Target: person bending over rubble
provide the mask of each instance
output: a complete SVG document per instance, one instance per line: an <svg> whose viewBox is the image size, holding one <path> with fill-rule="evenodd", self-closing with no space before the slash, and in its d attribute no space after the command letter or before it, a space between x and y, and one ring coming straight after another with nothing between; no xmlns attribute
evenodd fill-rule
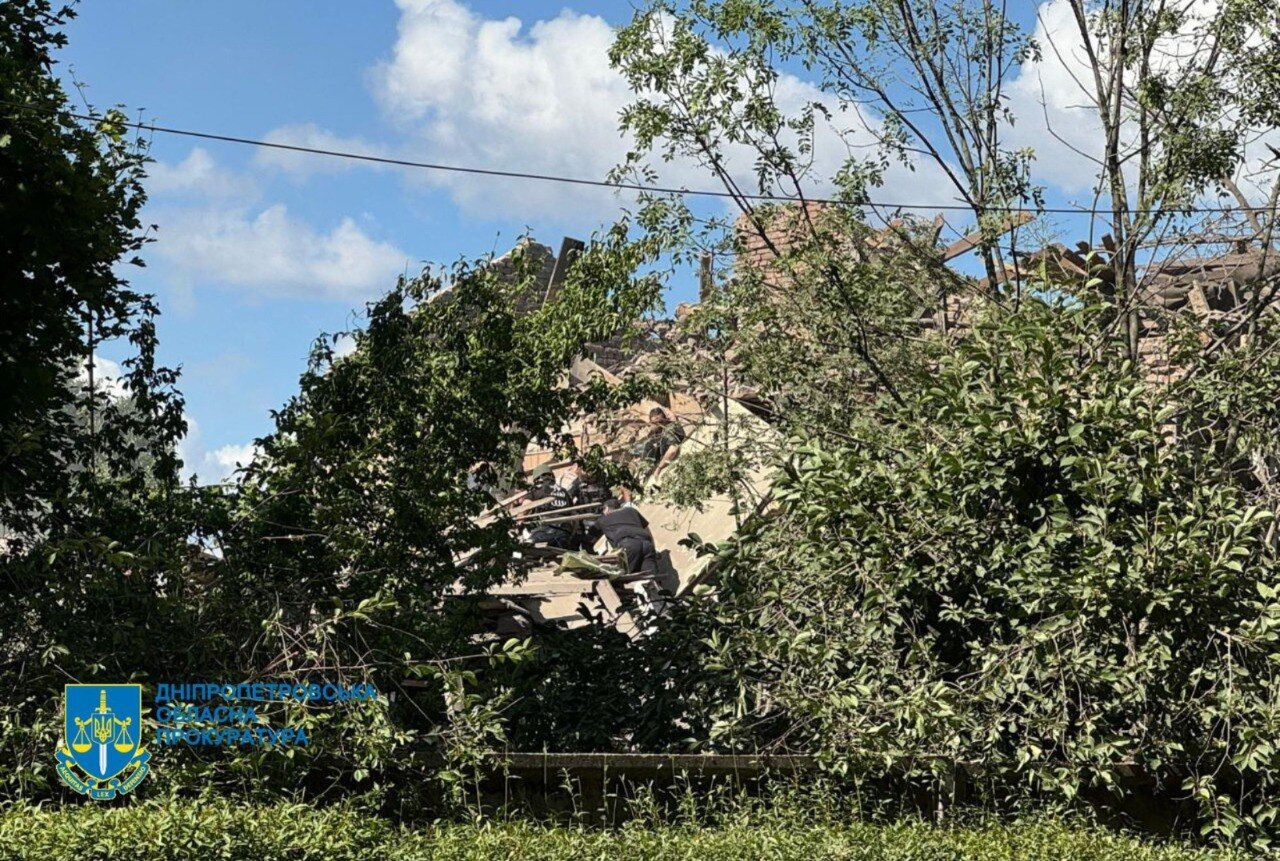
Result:
<svg viewBox="0 0 1280 861"><path fill-rule="evenodd" d="M652 475L656 477L674 460L679 453L681 445L686 439L686 434L680 423L665 409L659 406L651 409L648 419L651 430L650 434L644 442L642 452L643 456L654 464Z"/></svg>
<svg viewBox="0 0 1280 861"><path fill-rule="evenodd" d="M580 482L579 471L572 466L557 477L553 470L544 465L537 468L533 474L532 484L527 499L532 500L549 499L545 509L546 514L551 515L548 522L539 523L526 533L525 540L532 544L541 544L565 550L577 549L581 543L581 529L576 521L555 521L554 516L556 511L576 505L580 500L579 490Z"/></svg>
<svg viewBox="0 0 1280 861"><path fill-rule="evenodd" d="M657 560L655 543L647 521L639 511L630 505L625 505L616 498L611 498L603 503L603 513L596 521L595 528L604 534L612 546L624 553L627 574L640 574L657 575Z"/></svg>

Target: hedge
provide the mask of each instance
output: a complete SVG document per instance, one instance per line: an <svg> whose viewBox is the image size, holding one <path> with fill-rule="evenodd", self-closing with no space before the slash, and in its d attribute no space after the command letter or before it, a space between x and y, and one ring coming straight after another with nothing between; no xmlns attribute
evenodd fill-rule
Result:
<svg viewBox="0 0 1280 861"><path fill-rule="evenodd" d="M93 861L99 859L242 861L407 859L632 859L845 859L861 861L926 861L936 859L987 861L1066 861L1174 861L1236 858L1231 853L1155 844L1111 832L1042 821L946 829L918 823L810 825L765 816L741 817L713 827L635 824L614 830L529 823L446 824L410 829L343 807L321 809L299 805L238 807L227 801L172 802L108 806L82 805L57 808L10 807L0 812L0 859L43 861Z"/></svg>

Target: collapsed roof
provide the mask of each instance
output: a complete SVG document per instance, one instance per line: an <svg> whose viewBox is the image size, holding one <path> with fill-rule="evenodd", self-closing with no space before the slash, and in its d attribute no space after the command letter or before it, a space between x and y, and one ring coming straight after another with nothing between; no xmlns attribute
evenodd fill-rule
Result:
<svg viewBox="0 0 1280 861"><path fill-rule="evenodd" d="M555 508L549 496L538 497L527 488L500 498L485 516L509 515L525 541L512 567L518 574L486 590L479 606L488 616L487 628L501 637L525 635L546 627L572 629L594 624L609 626L630 637L643 635L651 619L698 584L710 561L690 547L690 535L704 542L721 542L732 536L744 518L768 495L768 476L762 469L748 477L745 507L726 497L709 499L698 507L682 507L663 500L652 474L644 476L642 489L630 502L648 522L658 557L657 573L641 576L626 573L603 539L589 552L570 552L536 540L539 526L589 523L600 514L600 501ZM580 453L598 444L610 460L644 471L634 452L651 431L647 419L652 408L661 407L684 429L683 450L712 445L738 447L771 432L767 424L736 402L710 398L688 386L679 386L651 400L642 400L621 409L583 416L558 431ZM670 320L646 323L645 338L622 332L609 341L587 345L565 371L564 385L585 386L599 380L613 387L643 368L645 356L659 351L674 331ZM528 313L553 297L581 243L566 237L557 256L547 246L528 241L520 251L537 265L530 286L517 302L518 312ZM574 460L558 458L557 451L530 444L517 470L522 486L538 475L549 475L552 483L561 484L575 467ZM513 271L515 249L490 264L500 271Z"/></svg>
<svg viewBox="0 0 1280 861"><path fill-rule="evenodd" d="M762 468L748 476L749 511L726 498L712 499L698 509L679 507L663 500L650 476L633 504L649 522L660 560L658 573L648 578L624 574L602 543L596 556L577 554L531 542L519 553L533 567L488 590L481 605L489 614L490 629L501 636L524 635L543 627L574 628L595 624L610 626L629 636L643 635L651 617L662 613L668 602L688 593L705 576L710 560L691 549L690 535L715 544L731 537L744 519L767 499L770 479ZM1166 380L1177 373L1168 360L1160 314L1188 309L1200 315L1228 315L1241 306L1246 285L1280 274L1280 261L1274 253L1238 250L1226 255L1167 262L1142 273L1143 333L1140 353L1149 378ZM771 425L750 409L751 399L711 397L687 385L679 385L652 401L641 401L611 413L583 416L571 426L559 429L581 452L598 443L616 462L625 462L648 430L646 419L651 408L662 407L686 430L688 446L727 445L736 449L773 432ZM587 345L565 371L565 385L584 386L598 379L614 387L644 367L646 356L663 349L675 331L673 320L647 322L646 338L623 332L607 342ZM1099 250L1080 242L1075 250L1056 244L1015 258L1013 266L999 274L1003 279L1024 278L1034 271L1068 284L1078 280L1114 278L1108 237ZM802 211L797 206L768 225L739 220L740 264L768 269L774 257L801 240L819 204ZM518 307L527 313L553 297L581 243L566 237L557 256L546 246L531 242L523 249L536 263L536 274ZM522 491L495 502L527 535L539 525L587 522L599 514L599 502L558 510ZM987 280L963 279L976 288L969 294L942 293L936 310L924 309L921 326L943 332L962 329ZM570 460L557 460L556 452L530 445L518 470L524 480L545 471L558 483L573 466ZM884 231L869 230L852 243L861 258L872 258L889 248L903 235L902 224L890 224ZM941 264L977 248L982 236L971 234L944 248L938 243L941 224L935 220L932 231L922 231ZM1017 229L1032 217L1024 213L1005 222L1000 233ZM510 269L515 250L493 262L493 267Z"/></svg>

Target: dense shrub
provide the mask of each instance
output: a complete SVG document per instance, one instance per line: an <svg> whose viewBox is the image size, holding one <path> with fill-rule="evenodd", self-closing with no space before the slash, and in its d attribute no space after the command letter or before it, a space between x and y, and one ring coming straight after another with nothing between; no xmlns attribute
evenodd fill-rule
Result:
<svg viewBox="0 0 1280 861"><path fill-rule="evenodd" d="M1160 846L1091 829L1037 822L948 829L919 824L810 824L773 817L738 817L708 828L685 825L632 826L607 830L522 823L444 824L411 831L347 808L320 809L296 804L248 808L221 801L144 804L112 808L89 805L56 809L11 808L0 814L0 858L4 861L88 861L125 857L139 861L325 859L507 859L511 858L568 859L821 859L964 859L968 861L1021 861L1040 859L1087 861L1171 861L1231 858L1230 853L1199 851L1172 845Z"/></svg>
<svg viewBox="0 0 1280 861"><path fill-rule="evenodd" d="M851 773L870 767L944 776L957 763L974 763L1020 787L1075 795L1116 786L1136 772L1156 781L1157 791L1200 801L1205 827L1231 835L1246 820L1265 829L1275 813L1277 703L1274 520L1255 475L1224 449L1221 434L1201 431L1246 413L1231 406L1237 394L1222 378L1206 389L1152 386L1122 354L1099 342L1105 310L1028 301L1017 311L995 309L973 320L972 330L939 353L936 371L926 383L901 386L901 403L884 398L862 410L841 439L798 437L774 487L778 511L741 535L726 558L716 600L706 603L710 662L740 680L742 709L723 724L727 735L746 732L750 744L784 745L824 755L834 770ZM1255 406L1250 427L1272 422L1270 406ZM1197 368L1207 379L1221 369Z"/></svg>

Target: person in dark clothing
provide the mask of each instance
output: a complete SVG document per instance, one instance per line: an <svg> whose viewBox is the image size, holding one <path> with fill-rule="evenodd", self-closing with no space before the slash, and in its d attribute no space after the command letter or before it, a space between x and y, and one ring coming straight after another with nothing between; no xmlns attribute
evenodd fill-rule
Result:
<svg viewBox="0 0 1280 861"><path fill-rule="evenodd" d="M581 501L581 470L576 464L572 464L555 478L554 485L551 492L552 500L549 507L559 509L578 505Z"/></svg>
<svg viewBox="0 0 1280 861"><path fill-rule="evenodd" d="M595 475L579 464L574 467L578 481L574 505L601 504L614 495L605 480ZM593 518L574 522L575 529L574 534L576 545L573 549L582 550L589 550L602 535Z"/></svg>
<svg viewBox="0 0 1280 861"><path fill-rule="evenodd" d="M536 545L540 544L565 550L577 550L578 544L573 530L558 524L542 524L533 529L528 536L529 543Z"/></svg>
<svg viewBox="0 0 1280 861"><path fill-rule="evenodd" d="M655 543L647 521L635 507L623 506L618 499L612 498L603 503L603 514L596 520L596 528L605 535L611 545L623 552L626 562L627 574L642 574L655 575L657 571L657 560Z"/></svg>
<svg viewBox="0 0 1280 861"><path fill-rule="evenodd" d="M583 469L578 494L579 502L584 503L602 503L607 500L613 495L606 481L599 476L589 473Z"/></svg>
<svg viewBox="0 0 1280 861"><path fill-rule="evenodd" d="M679 421L674 420L666 410L660 407L654 407L649 414L650 435L642 443L642 456L653 463L653 475L658 475L674 460L687 436Z"/></svg>
<svg viewBox="0 0 1280 861"><path fill-rule="evenodd" d="M555 477L552 471L545 467L540 467L534 471L531 478L530 487L526 499L531 502L553 496L556 488Z"/></svg>
<svg viewBox="0 0 1280 861"><path fill-rule="evenodd" d="M580 548L582 541L582 526L575 521L555 522L554 515L557 510L569 508L580 503L581 471L576 465L572 465L559 476L547 467L539 467L535 474L528 498L532 500L549 499L543 511L551 522L539 523L528 535L529 543L546 545L565 550L575 550Z"/></svg>

